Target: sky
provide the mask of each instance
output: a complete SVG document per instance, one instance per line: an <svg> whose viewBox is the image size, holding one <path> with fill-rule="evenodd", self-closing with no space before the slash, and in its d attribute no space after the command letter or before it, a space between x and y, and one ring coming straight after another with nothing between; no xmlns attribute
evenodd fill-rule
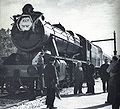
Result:
<svg viewBox="0 0 120 109"><path fill-rule="evenodd" d="M76 33L80 34L90 41L94 40L98 40L109 39L113 38L113 34L114 30L116 32L117 46L117 54L119 54L120 56L120 0L0 0L0 28L6 28L4 29L11 28L11 24L14 22L9 18L16 14L21 14L22 12L22 8L25 4L30 3L33 5L34 9L34 11L39 11L43 13L46 19L45 20L50 22L52 24L56 24L60 22L65 28L67 30L71 30ZM113 41L109 41L105 42L94 42L94 44L98 45L102 48L104 52L110 56L114 55L113 54L114 49L114 45Z"/></svg>

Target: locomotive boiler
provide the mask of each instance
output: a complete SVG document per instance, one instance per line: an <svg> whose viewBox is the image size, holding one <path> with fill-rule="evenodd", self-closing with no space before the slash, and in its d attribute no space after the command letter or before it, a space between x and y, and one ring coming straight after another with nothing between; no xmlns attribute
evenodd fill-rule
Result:
<svg viewBox="0 0 120 109"><path fill-rule="evenodd" d="M71 31L66 31L64 27L59 23L60 24L53 24L53 25L48 22L44 21L42 18L42 16L39 17L39 19L33 20L30 15L21 15L17 20L13 27L11 32L12 40L16 47L20 50L24 52L29 52L29 53L33 52L37 52L41 50L42 49L51 51L53 55L59 55L59 52L61 55L65 54L69 56L71 56L75 54L80 52L81 48L80 42L80 38L75 34Z"/></svg>

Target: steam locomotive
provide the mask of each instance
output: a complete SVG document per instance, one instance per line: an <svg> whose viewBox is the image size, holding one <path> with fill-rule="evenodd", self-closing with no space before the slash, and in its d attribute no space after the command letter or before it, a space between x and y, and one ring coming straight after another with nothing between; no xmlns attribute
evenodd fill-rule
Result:
<svg viewBox="0 0 120 109"><path fill-rule="evenodd" d="M67 80L72 81L73 79L73 75L74 63L79 62L81 62L85 64L89 59L93 65L94 63L94 66L99 66L102 64L103 58L104 55L102 50L100 47L93 44L81 35L73 32L70 30L66 30L63 25L59 24L52 24L49 22L45 21L43 14L39 15L38 17L28 14L21 14L23 15L15 16L15 17L13 26L11 32L11 38L14 44L17 48L17 53L13 53L4 61L3 65L5 74L6 84L6 88L9 93L14 92L19 89L21 84L24 86L31 87L35 89L39 88L38 85L38 81L40 81L40 79L43 79L41 73L42 72L38 72L37 65L39 55L42 53L44 55L43 57L46 61L48 56L47 52L49 51L51 54L51 56L55 58L59 64L58 63L59 68L58 73L60 82L61 81L65 81Z"/></svg>

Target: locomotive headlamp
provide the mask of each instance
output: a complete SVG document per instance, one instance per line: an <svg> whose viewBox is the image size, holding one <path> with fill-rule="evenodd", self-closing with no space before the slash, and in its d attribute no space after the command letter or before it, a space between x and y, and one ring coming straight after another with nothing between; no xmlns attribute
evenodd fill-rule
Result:
<svg viewBox="0 0 120 109"><path fill-rule="evenodd" d="M30 30L30 29L32 26L33 22L31 16L27 15L23 15L18 19L17 26L20 31L26 31Z"/></svg>

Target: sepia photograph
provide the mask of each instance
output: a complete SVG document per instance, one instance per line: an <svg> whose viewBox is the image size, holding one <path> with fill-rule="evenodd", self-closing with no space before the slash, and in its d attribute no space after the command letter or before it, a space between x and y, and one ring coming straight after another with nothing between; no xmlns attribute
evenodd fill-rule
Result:
<svg viewBox="0 0 120 109"><path fill-rule="evenodd" d="M120 109L120 1L118 0L0 0L0 109Z"/></svg>

